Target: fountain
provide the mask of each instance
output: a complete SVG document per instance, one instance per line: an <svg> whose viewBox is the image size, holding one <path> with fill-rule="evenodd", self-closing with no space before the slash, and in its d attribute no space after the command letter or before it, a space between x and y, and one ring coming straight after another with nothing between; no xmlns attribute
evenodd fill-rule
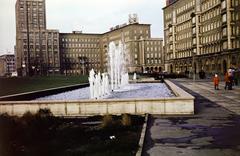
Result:
<svg viewBox="0 0 240 156"><path fill-rule="evenodd" d="M89 75L90 91L90 98L93 99L98 99L107 95L111 92L108 91L111 89L113 93L114 89L118 89L123 86L128 85L129 80L129 76L127 70L124 56L126 55L126 47L120 40L118 45L117 47L113 41L109 45L109 49L108 54L109 58L108 73L104 73L101 75L100 73L96 74L95 73L93 69L91 70ZM108 75L110 75L110 79L111 87L112 88L109 88L109 79Z"/></svg>
<svg viewBox="0 0 240 156"><path fill-rule="evenodd" d="M90 99L98 99L105 96L109 94L109 81L108 74L106 73L99 74L101 73L96 74L93 69L90 72L89 76L89 80L90 88L89 86L90 95Z"/></svg>
<svg viewBox="0 0 240 156"><path fill-rule="evenodd" d="M129 77L127 69L127 65L125 57L127 52L125 44L123 44L120 40L118 46L113 42L112 41L109 45L108 56L109 60L108 71L109 74L111 79L110 84L111 82L111 89L112 91L121 87L121 86L128 85Z"/></svg>
<svg viewBox="0 0 240 156"><path fill-rule="evenodd" d="M92 69L89 74L89 78L90 90L90 98L93 99L94 97L94 85L95 77L95 73L93 69Z"/></svg>

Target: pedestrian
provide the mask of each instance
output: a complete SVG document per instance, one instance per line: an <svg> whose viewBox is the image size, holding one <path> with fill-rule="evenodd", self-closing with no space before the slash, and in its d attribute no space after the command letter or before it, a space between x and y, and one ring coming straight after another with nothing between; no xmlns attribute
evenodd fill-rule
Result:
<svg viewBox="0 0 240 156"><path fill-rule="evenodd" d="M235 82L233 80L234 70L230 68L228 71L228 80L229 78L228 89L231 90L232 90L232 88L234 84L233 82Z"/></svg>
<svg viewBox="0 0 240 156"><path fill-rule="evenodd" d="M227 71L224 77L225 83L225 88L224 86L225 90L229 88L229 82L230 84L229 75Z"/></svg>
<svg viewBox="0 0 240 156"><path fill-rule="evenodd" d="M214 85L214 89L217 90L219 90L219 84L220 80L218 74L215 74L213 78Z"/></svg>

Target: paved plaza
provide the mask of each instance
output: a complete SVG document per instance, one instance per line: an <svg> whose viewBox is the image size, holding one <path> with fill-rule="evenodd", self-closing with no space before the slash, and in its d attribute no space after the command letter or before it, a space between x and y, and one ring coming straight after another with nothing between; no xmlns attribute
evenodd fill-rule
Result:
<svg viewBox="0 0 240 156"><path fill-rule="evenodd" d="M146 156L150 155L153 156L215 156L240 156L240 92L240 87L234 86L233 90L224 90L224 84L220 83L220 90L214 90L213 83L209 80L197 81L193 84L192 80L182 79L171 80L176 84L191 94L196 97L195 104L195 115L191 116L150 116L146 136L143 155Z"/></svg>
<svg viewBox="0 0 240 156"><path fill-rule="evenodd" d="M194 84L192 80L181 79L179 80L175 80L174 82L189 89L193 92L197 93L215 103L239 115L240 115L240 86L235 86L234 85L233 90L225 90L224 88L225 84L222 80L220 83L220 85L219 89L221 90L215 90L212 81L208 80L196 81Z"/></svg>

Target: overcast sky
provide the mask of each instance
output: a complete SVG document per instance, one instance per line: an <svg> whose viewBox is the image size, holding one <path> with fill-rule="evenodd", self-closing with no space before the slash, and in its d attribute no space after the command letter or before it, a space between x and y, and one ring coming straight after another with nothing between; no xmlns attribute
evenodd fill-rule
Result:
<svg viewBox="0 0 240 156"><path fill-rule="evenodd" d="M163 37L163 14L162 9L165 4L165 0L46 0L47 20L47 29L57 29L61 32L72 32L72 30L81 30L86 33L102 33L108 31L110 27L120 24L126 23L128 20L128 15L131 13L138 13L140 23L148 24L152 24L151 28L152 32L152 37ZM0 55L8 52L12 53L14 52L15 38L15 4L16 0L0 0Z"/></svg>

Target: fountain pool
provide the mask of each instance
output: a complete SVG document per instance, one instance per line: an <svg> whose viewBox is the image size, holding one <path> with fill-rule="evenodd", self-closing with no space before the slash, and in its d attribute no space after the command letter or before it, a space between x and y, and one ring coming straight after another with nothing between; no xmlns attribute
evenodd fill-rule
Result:
<svg viewBox="0 0 240 156"><path fill-rule="evenodd" d="M172 115L194 114L194 97L189 94L177 86L169 80L165 80L165 84L159 83L141 83L131 84L127 86L117 89L112 93L97 100L93 99L89 99L90 95L90 91L89 87L84 88L50 96L43 97L32 101L6 101L0 102L0 113L7 113L10 115L14 115L21 116L27 112L36 113L40 109L48 108L55 116L73 117L74 116L89 116L111 114L115 115L126 114L124 113L130 114L141 115L145 114Z"/></svg>
<svg viewBox="0 0 240 156"><path fill-rule="evenodd" d="M154 98L158 98L173 97L175 96L169 88L163 83L137 83L133 84L130 84L119 89L114 90L112 93L101 98L104 99L134 99L139 98L143 99ZM39 98L38 98L33 101L56 100L77 100L90 99L90 93L89 95L90 89L91 88L87 87L86 88L82 88L75 90L57 94Z"/></svg>

